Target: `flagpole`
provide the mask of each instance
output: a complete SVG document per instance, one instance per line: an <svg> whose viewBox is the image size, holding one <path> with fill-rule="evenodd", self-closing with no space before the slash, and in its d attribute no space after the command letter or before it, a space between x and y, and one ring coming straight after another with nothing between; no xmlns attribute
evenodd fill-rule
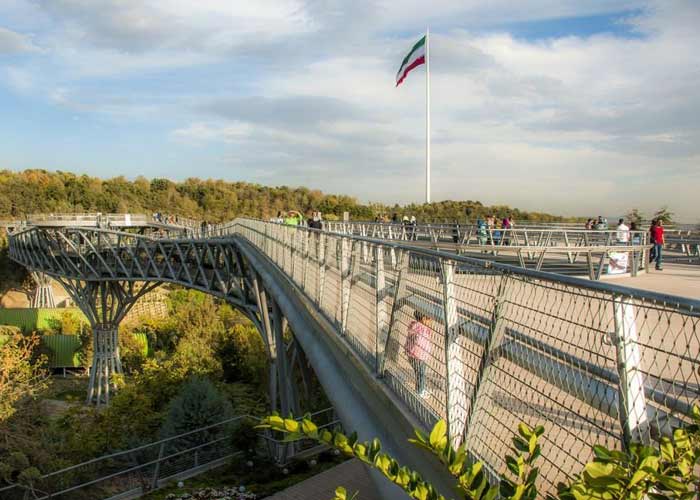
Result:
<svg viewBox="0 0 700 500"><path fill-rule="evenodd" d="M426 102L426 203L431 203L431 154L430 145L431 141L430 118L430 73L429 26L426 30L425 48L426 46Z"/></svg>

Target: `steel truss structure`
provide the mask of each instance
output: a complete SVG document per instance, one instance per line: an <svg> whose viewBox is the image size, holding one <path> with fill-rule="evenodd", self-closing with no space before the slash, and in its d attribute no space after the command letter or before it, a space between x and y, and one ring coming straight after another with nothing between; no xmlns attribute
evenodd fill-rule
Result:
<svg viewBox="0 0 700 500"><path fill-rule="evenodd" d="M55 298L51 284L51 278L42 272L34 271L30 273L36 285L36 288L32 296L30 303L32 308L52 308L56 307Z"/></svg>
<svg viewBox="0 0 700 500"><path fill-rule="evenodd" d="M298 410L298 390L291 382L292 365L307 356L347 427L375 431L391 451L411 466L421 455L400 453L412 426L427 428L440 418L447 420L450 441L457 445L465 442L472 457L483 460L494 476L506 468L504 459L519 421L545 425L539 486L543 494L556 492L556 484L578 470L592 457L591 445L597 443L619 449L634 440L646 442L670 433L700 399L700 301L638 290L601 282L526 269L385 240L286 226L246 218L211 229L207 238L176 239L151 237L98 229L60 228L30 228L10 235L10 257L32 270L83 283L171 282L208 292L237 306L261 331L271 362L270 392L273 408L285 412ZM408 348L417 320L430 330L421 360ZM288 320L298 344L285 344L283 334Z"/></svg>
<svg viewBox="0 0 700 500"><path fill-rule="evenodd" d="M139 298L159 284L166 282L179 284L217 296L237 307L260 330L270 361L270 397L273 412L279 410L286 414L300 411L300 396L308 394L309 368L302 349L295 341L285 342L282 335L287 325L274 300L260 284L259 278L234 243L217 240L169 240L103 229L61 228L33 228L12 234L11 257L36 273L56 278L86 315L92 326L94 351L87 400L100 405L108 402L113 388L112 375L121 371L118 343L118 325ZM304 391L302 395L292 383L292 370L300 371Z"/></svg>

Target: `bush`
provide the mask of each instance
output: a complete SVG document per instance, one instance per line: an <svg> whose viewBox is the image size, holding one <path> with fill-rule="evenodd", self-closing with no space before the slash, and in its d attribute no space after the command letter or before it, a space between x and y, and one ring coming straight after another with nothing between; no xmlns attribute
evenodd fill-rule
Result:
<svg viewBox="0 0 700 500"><path fill-rule="evenodd" d="M120 332L119 339L119 343L120 355L124 372L127 374L132 374L141 370L148 354L147 336L143 334L134 334L130 332Z"/></svg>
<svg viewBox="0 0 700 500"><path fill-rule="evenodd" d="M161 437L165 438L173 436L223 421L233 416L233 409L231 404L225 396L207 379L195 376L189 379L187 383L183 386L178 396L171 401L165 421L161 429ZM198 433L186 441L193 445L202 443L219 436L225 429L218 427L206 432Z"/></svg>
<svg viewBox="0 0 700 500"><path fill-rule="evenodd" d="M601 446L592 447L596 458L568 483L560 483L557 488L559 500L663 500L667 499L690 500L698 495L700 482L698 466L700 462L700 408L693 407L690 424L674 430L671 437L663 435L655 447L632 442L626 451L609 450ZM539 494L535 483L540 469L534 465L541 453L538 441L545 430L541 425L533 429L522 423L518 426L518 435L513 440L513 455L506 457L507 472L501 477L498 487L488 483L483 463L470 461L464 443L457 451L448 443L446 421L439 420L428 436L416 429L416 438L408 441L436 456L456 481L456 486L465 500L494 500L497 496L504 500L534 500ZM289 440L308 438L337 449L346 456L356 458L380 471L385 477L408 493L411 498L422 500L445 500L443 496L417 472L399 464L396 460L381 450L379 439L360 443L355 433L348 436L339 431L321 430L307 416L300 421L275 415L264 418L258 428L269 429L285 434ZM335 500L345 500L349 498L345 488L337 487ZM548 500L557 498L548 494Z"/></svg>
<svg viewBox="0 0 700 500"><path fill-rule="evenodd" d="M217 348L217 354L222 364L224 382L234 382L238 381L256 384L260 384L266 377L266 368L267 364L265 347L260 335L254 327L237 324L226 330Z"/></svg>
<svg viewBox="0 0 700 500"><path fill-rule="evenodd" d="M39 339L36 335L26 336L16 334L6 340L0 349L0 423L11 416L16 410L16 405L24 399L34 397L42 389L46 387L47 372L44 368L45 358L41 357L33 363L34 353L39 344Z"/></svg>

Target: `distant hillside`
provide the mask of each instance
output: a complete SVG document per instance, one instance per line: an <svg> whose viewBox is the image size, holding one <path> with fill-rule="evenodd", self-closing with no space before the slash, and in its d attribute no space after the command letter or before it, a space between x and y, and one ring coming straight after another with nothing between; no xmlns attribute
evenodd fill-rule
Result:
<svg viewBox="0 0 700 500"><path fill-rule="evenodd" d="M319 210L328 217L341 216L344 211L350 212L352 218L368 220L379 214L415 215L421 221L461 220L492 214L501 217L509 213L517 220L556 221L567 219L547 214L527 212L505 206L489 207L474 201L444 201L427 205L389 206L378 204L365 205L358 203L355 198L343 195L324 194L320 191L303 187L295 188L285 186L269 187L251 183L191 178L183 182L174 182L167 179L139 177L132 181L119 177L104 180L94 177L66 172L49 172L42 170L27 170L20 172L1 170L0 175L0 217L19 217L33 213L87 212L120 213L126 212L143 213L159 212L217 222L229 220L237 216L271 217L280 210L296 209L300 211Z"/></svg>

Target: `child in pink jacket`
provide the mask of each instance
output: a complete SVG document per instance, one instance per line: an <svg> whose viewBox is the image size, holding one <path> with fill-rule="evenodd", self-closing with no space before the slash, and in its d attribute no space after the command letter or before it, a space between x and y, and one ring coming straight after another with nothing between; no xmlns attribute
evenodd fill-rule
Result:
<svg viewBox="0 0 700 500"><path fill-rule="evenodd" d="M426 362L429 358L432 346L431 339L431 331L429 327L429 318L418 310L414 312L414 320L409 324L404 350L415 372L416 384L416 391L418 396L422 397L426 396L425 380Z"/></svg>

